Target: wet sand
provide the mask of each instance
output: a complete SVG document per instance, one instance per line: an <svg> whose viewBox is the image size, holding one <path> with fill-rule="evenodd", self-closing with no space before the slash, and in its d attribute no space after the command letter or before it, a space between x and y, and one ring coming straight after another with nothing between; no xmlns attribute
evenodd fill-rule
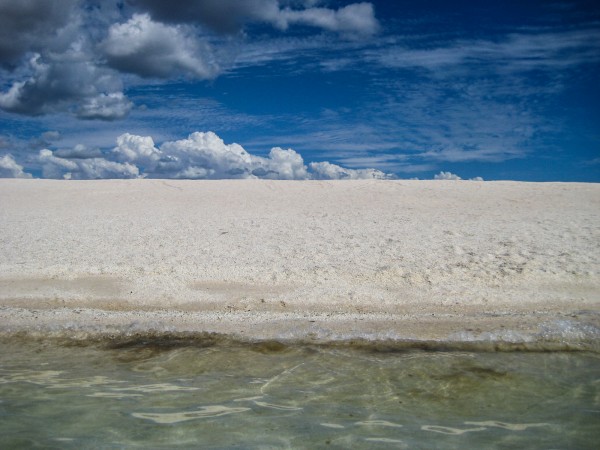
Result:
<svg viewBox="0 0 600 450"><path fill-rule="evenodd" d="M5 335L122 336L169 333L221 333L244 339L312 340L327 341L357 339L402 341L534 343L572 347L597 347L600 339L600 184L448 181L299 181L230 180L216 181L128 180L76 181L28 180L0 180L0 333Z"/></svg>

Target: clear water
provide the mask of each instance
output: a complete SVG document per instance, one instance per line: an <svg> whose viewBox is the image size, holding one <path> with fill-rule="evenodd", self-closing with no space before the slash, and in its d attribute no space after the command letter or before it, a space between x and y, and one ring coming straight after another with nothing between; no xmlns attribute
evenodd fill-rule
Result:
<svg viewBox="0 0 600 450"><path fill-rule="evenodd" d="M105 449L128 448L238 448L249 449L288 448L425 448L464 449L521 448L572 449L597 448L600 441L600 355L596 353L485 352L396 350L345 346L285 346L275 343L256 344L189 342L137 342L110 348L103 345L72 346L12 341L0 343L0 448L86 448Z"/></svg>

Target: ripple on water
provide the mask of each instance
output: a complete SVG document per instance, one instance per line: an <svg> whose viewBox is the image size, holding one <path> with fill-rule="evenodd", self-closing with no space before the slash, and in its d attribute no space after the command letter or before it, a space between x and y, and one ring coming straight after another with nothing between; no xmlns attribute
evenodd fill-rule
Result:
<svg viewBox="0 0 600 450"><path fill-rule="evenodd" d="M215 448L242 446L246 448L319 448L329 444L342 448L500 448L511 447L597 448L600 404L600 355L593 353L505 353L425 351L396 351L346 347L265 345L255 348L237 343L194 347L161 346L134 358L134 348L61 347L18 342L0 344L0 448L50 447L59 445L66 448L141 447L187 448L200 445Z"/></svg>
<svg viewBox="0 0 600 450"><path fill-rule="evenodd" d="M200 419L217 417L232 414L242 413L250 410L250 408L238 407L233 408L221 405L202 406L199 410L191 411L186 411L167 413L145 413L135 412L131 414L134 417L149 420L161 424L172 424Z"/></svg>

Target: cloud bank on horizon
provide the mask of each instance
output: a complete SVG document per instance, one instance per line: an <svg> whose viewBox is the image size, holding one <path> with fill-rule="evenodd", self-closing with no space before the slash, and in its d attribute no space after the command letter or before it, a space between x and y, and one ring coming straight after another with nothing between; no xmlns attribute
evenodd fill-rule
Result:
<svg viewBox="0 0 600 450"><path fill-rule="evenodd" d="M250 154L239 144L225 144L223 140L213 132L194 132L185 139L174 141L168 141L157 147L151 137L128 134L123 134L117 138L117 144L110 152L102 153L96 149L88 149L81 145L71 149L63 149L54 152L48 149L41 149L37 158L44 178L63 179L147 178L192 179L271 179L290 180L381 179L389 179L393 176L374 169L364 169L354 170L345 168L326 162L305 164L301 155L291 149L272 148L267 156L263 157ZM9 157L4 162L6 173L16 177L31 177ZM0 159L0 170L2 170L3 161Z"/></svg>
<svg viewBox="0 0 600 450"><path fill-rule="evenodd" d="M102 152L99 148L91 149L79 144L72 148L63 148L56 150L42 149L34 159L35 164L40 167L42 178L70 180L154 178L167 179L262 179L287 180L348 180L371 179L384 180L395 179L396 175L375 169L349 169L326 161L305 163L301 155L292 149L272 148L266 158L251 154L238 144L227 144L213 132L194 132L186 139L165 142L157 148L151 136L140 136L127 133L118 137L116 146L110 152ZM0 178L34 178L9 153L0 158ZM434 180L462 180L458 175L443 171L434 176ZM483 181L482 177L474 177L471 181Z"/></svg>
<svg viewBox="0 0 600 450"><path fill-rule="evenodd" d="M61 0L0 0L0 177L100 178L109 177L341 179L346 178L461 178L449 172L503 179L600 181L600 142L596 125L600 119L600 92L596 81L600 74L600 11L586 0L537 0L474 5L466 0L449 3L437 0L387 2L383 0L192 0L174 3L166 0ZM194 133L180 140L192 130L214 130L228 142L243 142L246 148L223 142L215 133Z"/></svg>

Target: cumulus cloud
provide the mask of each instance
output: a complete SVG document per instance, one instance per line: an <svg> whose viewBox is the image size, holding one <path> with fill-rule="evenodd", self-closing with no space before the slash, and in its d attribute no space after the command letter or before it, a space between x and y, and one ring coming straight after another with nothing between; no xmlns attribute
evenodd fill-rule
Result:
<svg viewBox="0 0 600 450"><path fill-rule="evenodd" d="M284 7L276 0L208 0L189 2L182 2L175 6L172 2L164 0L131 0L130 3L150 13L155 19L178 23L187 23L194 22L202 24L219 32L228 33L236 32L243 28L244 24L253 22L269 24L279 29L285 30L291 25L298 24L315 27L330 31L346 34L372 35L377 32L379 25L375 17L373 5L369 3L355 3L336 10L322 7L313 7L317 2L302 2L298 8Z"/></svg>
<svg viewBox="0 0 600 450"><path fill-rule="evenodd" d="M105 158L86 158L82 159L70 158L64 158L57 156L49 149L44 149L39 152L38 161L41 165L43 178L82 179L126 178L135 178L139 177L139 169L135 166L129 163L121 163L109 160Z"/></svg>
<svg viewBox="0 0 600 450"><path fill-rule="evenodd" d="M459 176L450 172L441 171L439 174L434 175L434 180L461 180L463 179ZM470 178L469 181L483 181L483 177L473 177L475 178Z"/></svg>
<svg viewBox="0 0 600 450"><path fill-rule="evenodd" d="M212 79L230 68L236 59L234 54L247 52L247 42L220 37L206 32L207 28L223 32L240 31L248 23L266 24L282 31L294 25L307 26L353 38L370 35L376 32L379 26L371 3L355 3L336 9L319 6L320 1L272 0L211 0L175 2L160 0L132 0L128 2L92 2L77 0L0 0L0 99L0 109L8 112L33 116L66 111L82 120L117 120L127 116L134 106L123 92L123 80L132 81L124 74L133 74L139 77L169 79L184 77L196 79Z"/></svg>
<svg viewBox="0 0 600 450"><path fill-rule="evenodd" d="M145 176L157 178L194 178L205 179L238 178L307 179L308 177L302 157L294 151L277 148L272 149L268 157L253 156L238 144L227 144L213 132L196 132L189 135L187 139L165 142L159 149L155 147L151 138L126 134L119 137L113 152L120 161L127 161L140 164L143 169Z"/></svg>
<svg viewBox="0 0 600 450"><path fill-rule="evenodd" d="M0 66L8 70L2 74L1 84L7 88L0 92L0 110L26 115L40 115L58 112L69 112L82 119L116 120L125 117L133 105L124 95L119 74L103 66L92 43L97 39L99 31L110 16L102 6L76 0L49 1L45 0L0 0Z"/></svg>
<svg viewBox="0 0 600 450"><path fill-rule="evenodd" d="M260 156L251 154L238 144L227 144L213 132L194 132L185 139L165 142L158 147L150 136L140 136L126 133L117 138L116 145L109 153L79 145L71 149L61 149L54 151L45 148L39 152L37 163L41 166L43 178L87 179L108 178L136 178L140 177L155 178L190 179L273 179L296 180L319 179L387 179L393 177L376 169L348 169L327 162L311 163L307 165L301 155L292 149L272 148L267 156Z"/></svg>
<svg viewBox="0 0 600 450"><path fill-rule="evenodd" d="M14 82L6 92L0 93L0 108L10 112L14 112L29 115L40 115L50 112L67 111L73 108L73 104L81 104L74 112L77 116L85 119L96 118L106 120L122 118L131 108L131 102L118 90L122 87L119 79L109 72L97 66L75 52L60 59L47 62L42 59L41 55L37 54L30 59L29 63L32 74L26 80Z"/></svg>
<svg viewBox="0 0 600 450"><path fill-rule="evenodd" d="M388 179L392 178L390 175L375 169L350 169L326 162L309 163L309 166L313 179L325 180L346 179Z"/></svg>
<svg viewBox="0 0 600 450"><path fill-rule="evenodd" d="M138 136L127 133L117 137L117 145L113 150L113 154L118 159L122 161L126 161L140 165L147 168L154 167L162 157L162 152L156 148L152 137L148 136Z"/></svg>
<svg viewBox="0 0 600 450"><path fill-rule="evenodd" d="M31 174L25 173L22 166L18 164L10 154L0 157L0 178L32 178Z"/></svg>
<svg viewBox="0 0 600 450"><path fill-rule="evenodd" d="M434 175L434 180L461 180L463 179L459 176L450 172L441 171L439 174Z"/></svg>
<svg viewBox="0 0 600 450"><path fill-rule="evenodd" d="M76 111L76 115L80 118L85 119L116 120L121 119L127 116L134 104L121 92L112 92L110 93L101 93L93 97L87 98Z"/></svg>
<svg viewBox="0 0 600 450"><path fill-rule="evenodd" d="M100 46L111 66L118 70L136 74L143 77L159 77L164 78L181 74L189 75L199 78L211 78L215 76L219 69L210 53L210 49L206 43L201 43L192 36L190 32L181 26L170 26L152 21L148 14L136 14L126 23L112 25L108 31L108 36Z"/></svg>

